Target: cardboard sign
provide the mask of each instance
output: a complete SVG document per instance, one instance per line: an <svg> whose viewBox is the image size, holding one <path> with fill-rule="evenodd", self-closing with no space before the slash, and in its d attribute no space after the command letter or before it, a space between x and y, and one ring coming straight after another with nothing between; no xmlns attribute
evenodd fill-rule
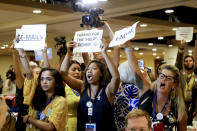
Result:
<svg viewBox="0 0 197 131"><path fill-rule="evenodd" d="M74 53L77 52L99 52L101 51L100 46L103 33L103 30L93 29L91 30L87 30L79 31L75 32L74 41L78 43L77 44L73 51Z"/></svg>
<svg viewBox="0 0 197 131"><path fill-rule="evenodd" d="M21 29L16 29L16 36L17 38L15 42L15 47L13 48L22 48L26 50L39 50L44 49L45 42L46 36L46 24L40 24L36 25L23 25Z"/></svg>
<svg viewBox="0 0 197 131"><path fill-rule="evenodd" d="M133 25L118 31L116 31L112 41L110 42L109 47L111 47L123 44L129 40L135 37L136 29L136 27L139 22L139 21L133 24Z"/></svg>
<svg viewBox="0 0 197 131"><path fill-rule="evenodd" d="M187 40L191 41L193 38L193 32L194 28L192 27L179 27L177 28L176 29L176 40Z"/></svg>
<svg viewBox="0 0 197 131"><path fill-rule="evenodd" d="M35 56L35 60L38 61L44 60L43 59L43 55L42 50L35 50L34 52ZM47 51L48 59L52 59L52 48L47 48Z"/></svg>

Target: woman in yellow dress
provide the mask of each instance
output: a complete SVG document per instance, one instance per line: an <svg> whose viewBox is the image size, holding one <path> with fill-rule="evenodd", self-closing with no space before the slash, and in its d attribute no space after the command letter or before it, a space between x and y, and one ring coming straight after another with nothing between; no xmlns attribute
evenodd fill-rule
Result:
<svg viewBox="0 0 197 131"><path fill-rule="evenodd" d="M65 131L76 131L77 129L77 108L80 98L80 94L76 91L72 89L67 85L66 86L65 90L66 92L66 98L68 105L68 119L67 124L65 128ZM74 60L72 60L69 65L68 68L69 68L68 70L68 74L73 77L77 79L82 79L82 72L81 68L80 63Z"/></svg>
<svg viewBox="0 0 197 131"><path fill-rule="evenodd" d="M50 68L43 68L39 74L38 78L35 78L33 74L32 70L29 65L27 57L23 49L18 49L18 50L20 57L21 62L26 72L26 76L24 84L24 88L23 92L24 98L24 103L28 105L29 105L29 111L28 115L24 116L23 120L26 125L26 131L41 131L39 130L46 131L64 131L64 128L66 124L67 118L67 103L65 98L65 94L63 81L60 74L56 69Z"/></svg>

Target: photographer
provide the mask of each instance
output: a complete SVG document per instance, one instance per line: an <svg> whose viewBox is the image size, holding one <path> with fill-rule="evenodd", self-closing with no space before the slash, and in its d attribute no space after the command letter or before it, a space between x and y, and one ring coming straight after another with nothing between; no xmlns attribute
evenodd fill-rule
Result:
<svg viewBox="0 0 197 131"><path fill-rule="evenodd" d="M4 88L3 89L3 94L8 95L16 95L16 80L15 82L16 78L15 74L12 70L8 70L8 72L6 74L7 79L6 79Z"/></svg>

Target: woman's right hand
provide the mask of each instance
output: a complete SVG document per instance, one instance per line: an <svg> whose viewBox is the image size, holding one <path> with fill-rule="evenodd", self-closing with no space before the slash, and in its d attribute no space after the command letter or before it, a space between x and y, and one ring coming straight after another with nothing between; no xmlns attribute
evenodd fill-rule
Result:
<svg viewBox="0 0 197 131"><path fill-rule="evenodd" d="M67 53L71 55L73 51L73 48L76 47L76 42L74 41L70 41L68 42L67 43Z"/></svg>

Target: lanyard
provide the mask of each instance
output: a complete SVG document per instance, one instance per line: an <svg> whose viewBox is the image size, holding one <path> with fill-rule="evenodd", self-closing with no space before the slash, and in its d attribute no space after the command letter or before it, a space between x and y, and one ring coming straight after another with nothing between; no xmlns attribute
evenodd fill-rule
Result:
<svg viewBox="0 0 197 131"><path fill-rule="evenodd" d="M47 102L46 106L52 102L52 101L55 97L56 96L51 96ZM37 111L37 118L39 121L41 114L42 116L42 111Z"/></svg>
<svg viewBox="0 0 197 131"><path fill-rule="evenodd" d="M157 95L155 91L153 99L153 105L152 118L155 119L156 113L156 105ZM168 101L170 100L167 100L160 113L162 113L163 114L168 104Z"/></svg>
<svg viewBox="0 0 197 131"><path fill-rule="evenodd" d="M93 114L93 108L94 102L95 102L98 95L101 89L101 88L98 89L96 93L95 98L93 101L91 98L91 88L89 88L89 92L90 98L91 101L87 101L86 105L88 108L89 124L90 122L91 124L91 117Z"/></svg>

